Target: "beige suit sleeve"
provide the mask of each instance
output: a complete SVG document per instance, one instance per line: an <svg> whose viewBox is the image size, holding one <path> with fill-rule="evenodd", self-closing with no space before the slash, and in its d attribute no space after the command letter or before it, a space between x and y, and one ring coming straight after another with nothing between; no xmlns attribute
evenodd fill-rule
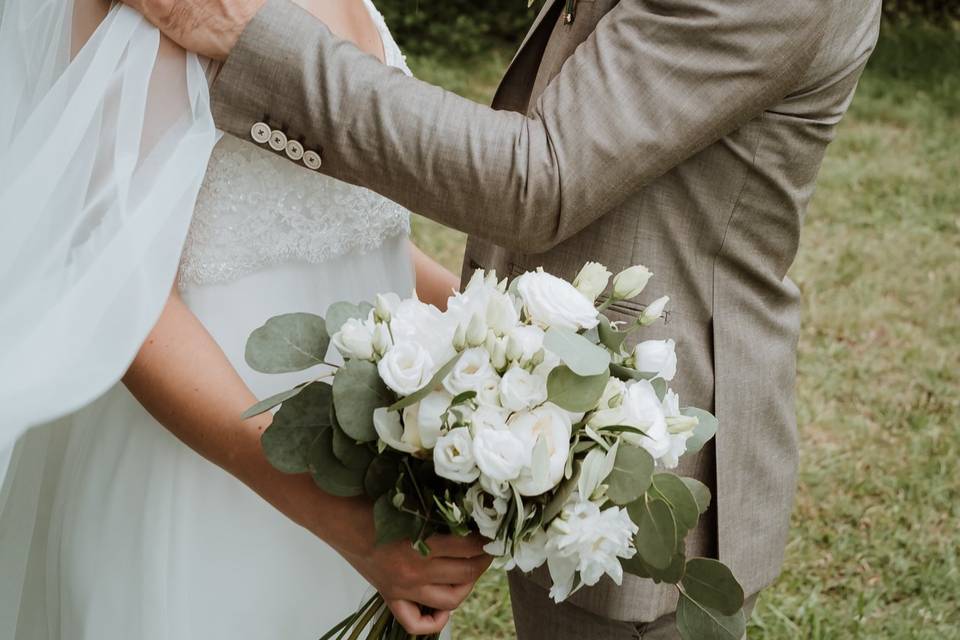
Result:
<svg viewBox="0 0 960 640"><path fill-rule="evenodd" d="M535 253L547 250L605 214L636 190L781 100L795 87L821 34L825 7L819 0L623 0L604 16L591 36L577 48L526 115L485 107L386 67L330 33L321 23L285 0L271 0L248 27L213 87L214 114L220 128L247 139L252 124L262 120L321 152L325 174L367 187L442 223L508 247Z"/></svg>

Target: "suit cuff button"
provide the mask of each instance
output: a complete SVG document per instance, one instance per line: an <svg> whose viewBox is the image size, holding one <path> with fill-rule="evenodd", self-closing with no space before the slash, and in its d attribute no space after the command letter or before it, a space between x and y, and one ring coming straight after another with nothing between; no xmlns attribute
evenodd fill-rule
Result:
<svg viewBox="0 0 960 640"><path fill-rule="evenodd" d="M302 144L295 140L290 140L286 146L286 154L288 158L296 162L303 158L305 151Z"/></svg>
<svg viewBox="0 0 960 640"><path fill-rule="evenodd" d="M286 135L282 132L278 130L273 130L269 139L269 146L276 151L284 151L287 145L288 140Z"/></svg>
<svg viewBox="0 0 960 640"><path fill-rule="evenodd" d="M252 139L259 144L265 144L270 140L271 134L271 129L266 123L258 122L252 126L250 134Z"/></svg>
<svg viewBox="0 0 960 640"><path fill-rule="evenodd" d="M318 170L321 166L322 163L320 155L314 151L306 151L303 155L302 159L305 166L312 170Z"/></svg>

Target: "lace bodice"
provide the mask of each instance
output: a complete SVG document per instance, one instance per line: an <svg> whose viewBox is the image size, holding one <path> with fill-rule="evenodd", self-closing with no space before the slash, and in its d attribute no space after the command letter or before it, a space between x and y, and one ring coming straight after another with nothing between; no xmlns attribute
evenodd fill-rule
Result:
<svg viewBox="0 0 960 640"><path fill-rule="evenodd" d="M319 263L350 252L375 250L387 238L409 232L409 213L399 205L369 190L344 183L307 169L258 147L227 135L214 149L200 193L180 264L180 285L226 282L267 266L291 260ZM369 0L364 0L382 38L386 63L409 73L404 58L380 14Z"/></svg>

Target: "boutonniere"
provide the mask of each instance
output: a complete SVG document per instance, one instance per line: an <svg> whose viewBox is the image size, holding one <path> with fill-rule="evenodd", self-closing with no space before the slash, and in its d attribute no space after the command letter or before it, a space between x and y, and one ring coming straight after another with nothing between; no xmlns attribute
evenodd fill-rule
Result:
<svg viewBox="0 0 960 640"><path fill-rule="evenodd" d="M576 8L576 4L577 0L566 0L565 8L563 15L563 20L565 24L569 25L573 23L575 16Z"/></svg>

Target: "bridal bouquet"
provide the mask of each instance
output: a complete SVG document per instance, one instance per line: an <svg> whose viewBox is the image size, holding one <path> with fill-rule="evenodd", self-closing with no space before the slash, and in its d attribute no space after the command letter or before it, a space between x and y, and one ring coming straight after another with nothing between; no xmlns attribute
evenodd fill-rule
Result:
<svg viewBox="0 0 960 640"><path fill-rule="evenodd" d="M434 533L482 534L497 565L529 572L545 564L552 579L551 597L559 603L584 585L595 585L605 574L619 585L625 572L678 586L677 624L684 639L739 639L744 632L743 591L728 568L714 559L684 557L684 539L710 504L710 492L701 482L669 473L683 454L699 450L716 432L717 420L704 410L684 406L668 385L678 370L673 340L648 340L627 351L626 337L658 321L669 299L654 300L631 324L611 323L602 312L613 302L638 297L652 274L639 264L616 275L610 294L597 305L612 276L602 264L587 263L572 284L540 270L523 274L509 282L478 270L462 293L451 296L446 311L392 294L378 296L375 304L340 302L332 305L324 318L303 312L274 317L252 333L247 344L246 359L255 370L278 374L327 364L326 374L252 406L247 417L281 406L261 442L272 465L287 473L309 472L319 487L338 496L367 496L373 501L378 544L407 539L424 555L430 552L425 541ZM328 633L325 638L408 638L378 595ZM324 361L331 341L344 360L342 367Z"/></svg>

